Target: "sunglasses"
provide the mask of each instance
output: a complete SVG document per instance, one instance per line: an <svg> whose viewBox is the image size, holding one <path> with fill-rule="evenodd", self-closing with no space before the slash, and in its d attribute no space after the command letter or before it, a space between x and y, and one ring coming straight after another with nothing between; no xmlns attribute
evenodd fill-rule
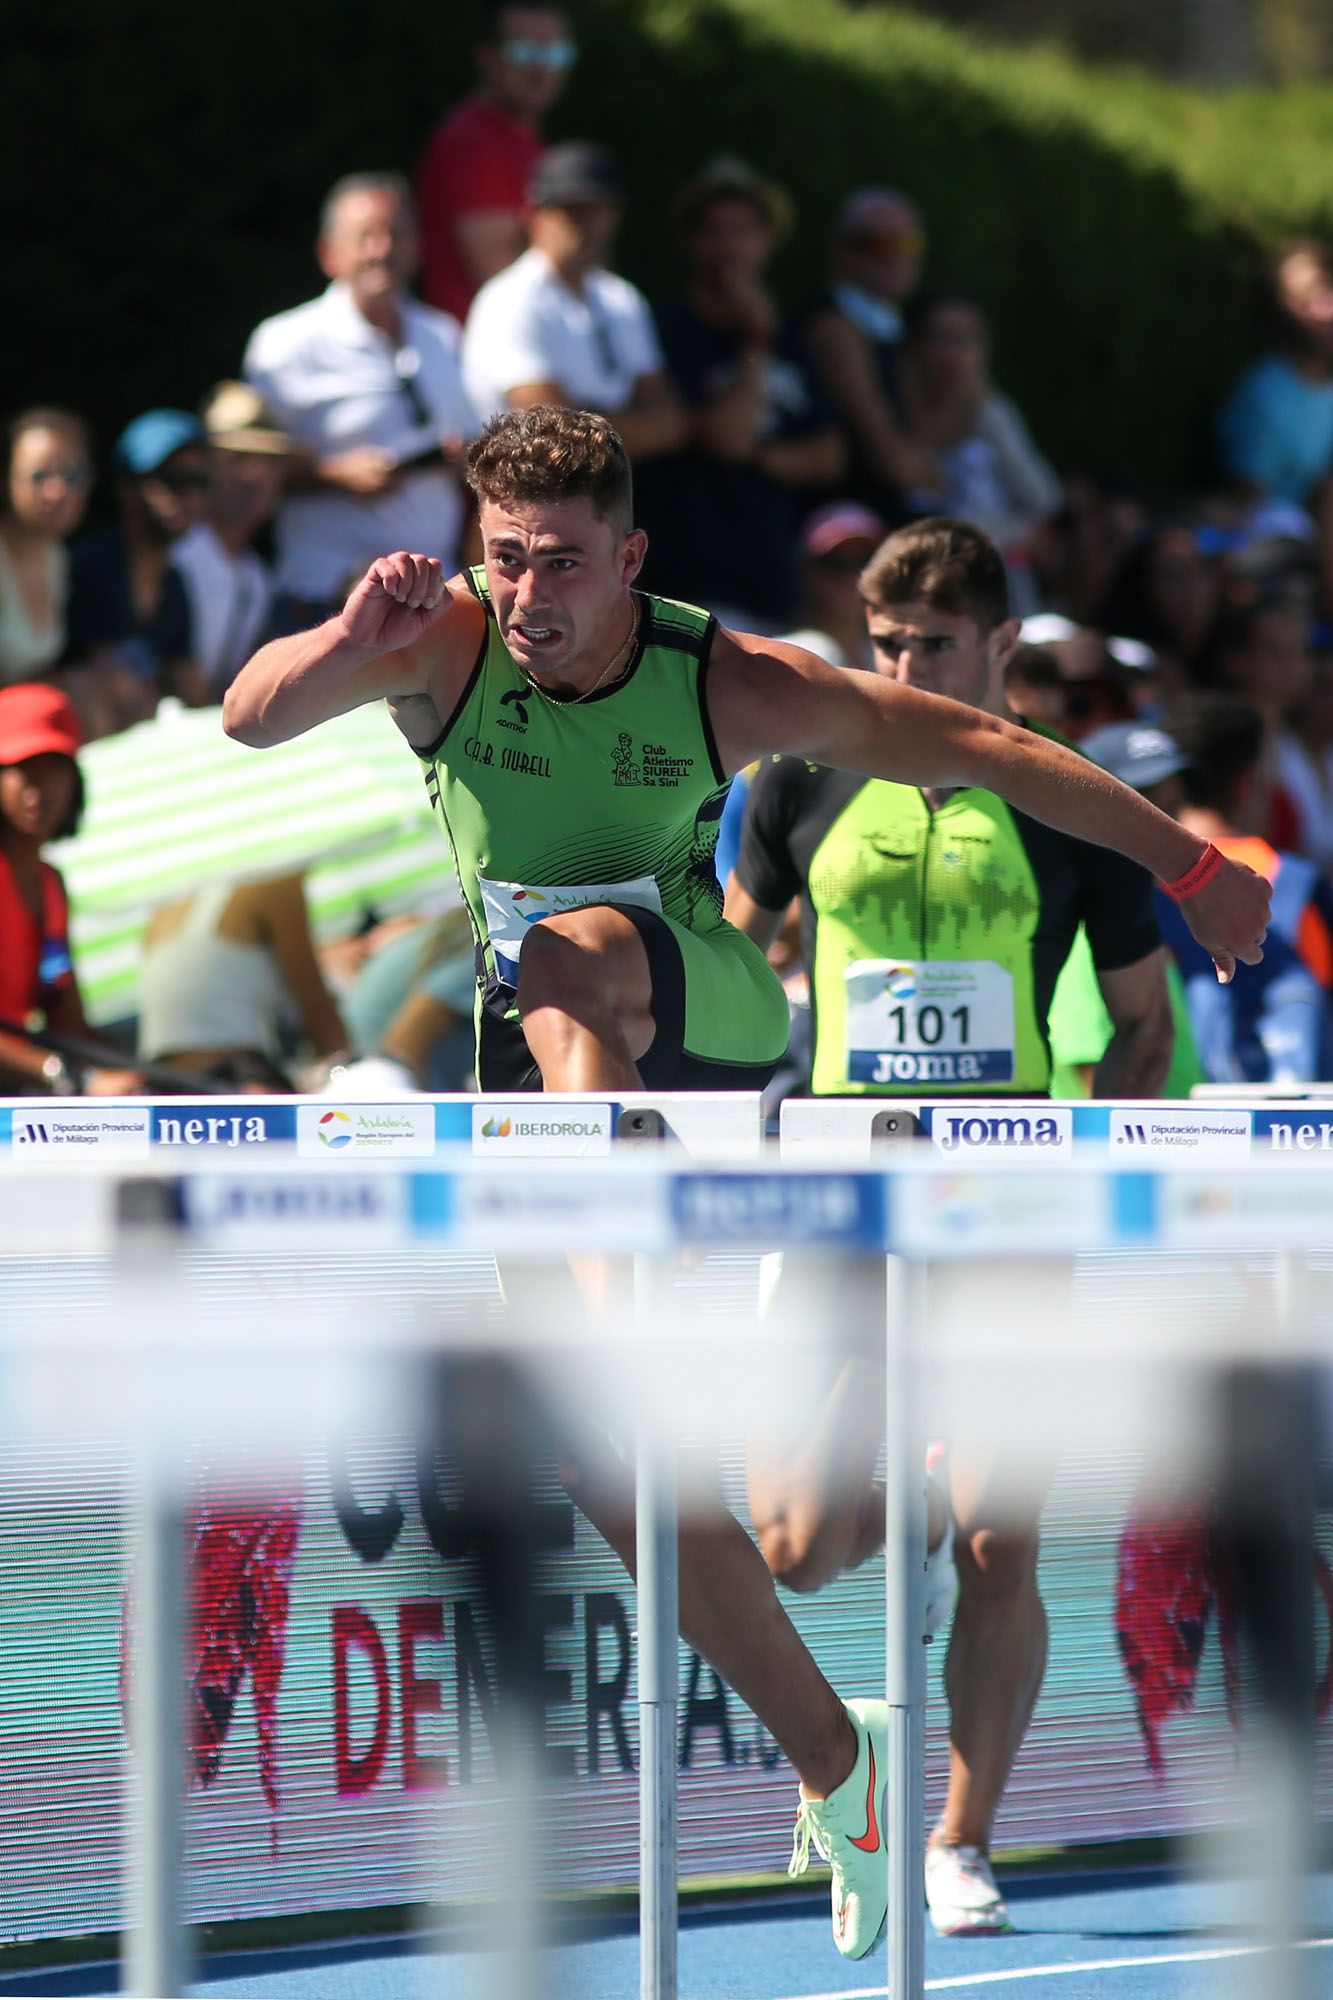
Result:
<svg viewBox="0 0 1333 2000"><path fill-rule="evenodd" d="M924 232L909 230L898 232L857 232L848 239L855 248L874 254L894 256L919 256L924 252L926 240Z"/></svg>
<svg viewBox="0 0 1333 2000"><path fill-rule="evenodd" d="M577 43L571 39L548 42L530 38L512 38L500 43L499 53L504 60L520 68L543 68L562 71L570 70L577 62L579 51Z"/></svg>

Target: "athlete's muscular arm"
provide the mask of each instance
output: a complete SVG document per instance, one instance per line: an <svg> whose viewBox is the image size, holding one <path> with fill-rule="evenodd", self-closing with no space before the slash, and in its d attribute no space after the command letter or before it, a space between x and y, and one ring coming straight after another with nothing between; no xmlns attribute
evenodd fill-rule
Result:
<svg viewBox="0 0 1333 2000"><path fill-rule="evenodd" d="M1160 1093L1170 1067L1174 1044L1174 1027L1166 978L1166 954L1161 946L1134 964L1112 970L1098 968L1096 974L1101 994L1113 1024L1113 1036L1094 1072L1092 1094L1097 1098L1154 1097Z"/></svg>
<svg viewBox="0 0 1333 2000"><path fill-rule="evenodd" d="M270 642L254 655L229 687L222 706L225 732L255 747L269 747L299 735L333 717L380 698L430 700L447 713L476 652L485 615L459 578L446 584L441 565L433 559L401 552L377 559L350 594L342 612L315 629Z"/></svg>
<svg viewBox="0 0 1333 2000"><path fill-rule="evenodd" d="M748 634L724 632L718 634L708 684L710 715L721 761L730 773L766 752L798 753L830 766L902 783L939 788L974 786L991 790L1036 820L1129 856L1166 883L1183 876L1203 855L1206 845L1138 794L1070 749L986 712L864 672L832 668L801 649ZM1202 891L1181 905L1195 935L1214 958L1220 978L1230 979L1236 960L1258 963L1268 918L1269 886L1250 869L1228 861Z"/></svg>
<svg viewBox="0 0 1333 2000"><path fill-rule="evenodd" d="M724 913L726 920L742 931L766 952L776 939L784 921L784 910L768 910L742 887L734 871L730 875L725 888Z"/></svg>

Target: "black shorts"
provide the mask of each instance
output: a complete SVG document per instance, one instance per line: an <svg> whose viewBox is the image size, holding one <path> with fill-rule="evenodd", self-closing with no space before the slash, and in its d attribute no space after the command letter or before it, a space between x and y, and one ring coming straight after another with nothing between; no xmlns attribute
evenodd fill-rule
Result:
<svg viewBox="0 0 1333 2000"><path fill-rule="evenodd" d="M657 1090L762 1091L786 1052L788 1023L785 995L758 947L728 924L712 932L696 933L636 904L613 904L637 928L647 954L653 996L654 1040L637 1065L645 1087ZM542 1082L515 1011L513 989L494 984L483 994L478 1017L477 1075L481 1090L496 1093L541 1091Z"/></svg>

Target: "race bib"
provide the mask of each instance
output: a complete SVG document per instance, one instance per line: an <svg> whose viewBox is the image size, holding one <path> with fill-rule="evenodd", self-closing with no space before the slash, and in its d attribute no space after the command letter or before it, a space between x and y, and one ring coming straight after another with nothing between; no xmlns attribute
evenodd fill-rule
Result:
<svg viewBox="0 0 1333 2000"><path fill-rule="evenodd" d="M516 983L522 943L532 925L547 917L594 904L624 903L662 914L661 895L654 877L644 877L622 882L560 886L533 886L500 882L478 876L489 938L493 949L497 975L508 986Z"/></svg>
<svg viewBox="0 0 1333 2000"><path fill-rule="evenodd" d="M847 1075L851 1082L899 1086L974 1085L1011 1082L1015 1069L1013 981L1007 969L988 961L934 961L858 960L845 971Z"/></svg>

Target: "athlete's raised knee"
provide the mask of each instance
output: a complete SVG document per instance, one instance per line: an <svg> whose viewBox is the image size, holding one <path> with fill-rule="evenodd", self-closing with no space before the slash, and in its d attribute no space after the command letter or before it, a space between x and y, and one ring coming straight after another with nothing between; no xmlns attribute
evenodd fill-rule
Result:
<svg viewBox="0 0 1333 2000"><path fill-rule="evenodd" d="M779 1584L796 1594L813 1594L834 1580L847 1565L847 1537L836 1522L823 1515L792 1515L784 1513L756 1527L757 1539L769 1571Z"/></svg>

